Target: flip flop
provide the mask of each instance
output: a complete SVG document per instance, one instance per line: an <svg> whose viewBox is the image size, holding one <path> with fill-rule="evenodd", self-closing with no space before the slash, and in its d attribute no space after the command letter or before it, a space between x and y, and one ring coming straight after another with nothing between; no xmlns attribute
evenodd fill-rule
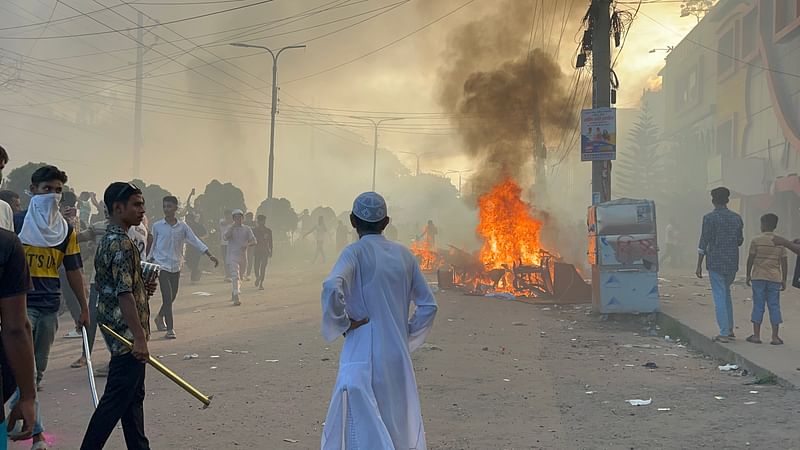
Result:
<svg viewBox="0 0 800 450"><path fill-rule="evenodd" d="M758 339L754 337L756 336L752 335L747 338L746 337L746 341L754 344L762 344L762 340Z"/></svg>
<svg viewBox="0 0 800 450"><path fill-rule="evenodd" d="M782 339L778 338L777 340L774 340L769 343L772 345L783 345L784 343Z"/></svg>
<svg viewBox="0 0 800 450"><path fill-rule="evenodd" d="M719 335L711 339L713 342L724 343L729 343L730 341L730 339L726 336Z"/></svg>

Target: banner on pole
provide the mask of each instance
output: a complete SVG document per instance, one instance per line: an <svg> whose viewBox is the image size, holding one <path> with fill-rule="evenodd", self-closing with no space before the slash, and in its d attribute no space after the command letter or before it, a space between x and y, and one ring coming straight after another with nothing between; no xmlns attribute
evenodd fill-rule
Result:
<svg viewBox="0 0 800 450"><path fill-rule="evenodd" d="M581 161L591 161L616 160L616 109L612 108L596 108L583 110L581 114Z"/></svg>

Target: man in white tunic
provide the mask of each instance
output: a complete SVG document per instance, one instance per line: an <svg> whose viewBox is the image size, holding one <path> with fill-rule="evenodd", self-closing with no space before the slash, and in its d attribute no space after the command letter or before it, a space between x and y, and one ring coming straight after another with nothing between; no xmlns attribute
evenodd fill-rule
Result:
<svg viewBox="0 0 800 450"><path fill-rule="evenodd" d="M323 284L321 329L323 337L330 342L344 333L344 343L341 353L339 370L322 436L321 449L326 450L425 450L426 443L415 378L410 353L422 344L431 328L437 309L436 301L413 255L405 247L385 239L382 233L390 221L384 199L378 193L366 192L355 200L350 218L361 239L344 249L332 272ZM415 303L415 311L409 319L411 302Z"/></svg>

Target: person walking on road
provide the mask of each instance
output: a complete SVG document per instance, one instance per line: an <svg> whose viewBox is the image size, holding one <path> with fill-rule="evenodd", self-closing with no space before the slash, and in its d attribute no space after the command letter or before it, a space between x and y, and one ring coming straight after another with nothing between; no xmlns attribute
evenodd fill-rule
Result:
<svg viewBox="0 0 800 450"><path fill-rule="evenodd" d="M385 200L378 194L368 191L355 199L350 220L360 237L359 241L345 248L323 286L321 332L326 341L331 342L344 334L338 374L321 439L321 450L372 449L426 449L426 441L414 372L410 354L423 344L432 326L437 310L436 301L416 260L409 250L397 243L388 241L382 234L389 222ZM409 318L411 302L415 305L414 313Z"/></svg>
<svg viewBox="0 0 800 450"><path fill-rule="evenodd" d="M253 231L256 240L256 244L253 251L255 268L255 274L256 278L255 285L259 290L264 290L263 284L266 276L266 270L269 260L272 256L273 252L273 245L272 230L266 226L266 216L262 215L258 215L257 219L257 223Z"/></svg>
<svg viewBox="0 0 800 450"><path fill-rule="evenodd" d="M240 306L240 284L247 260L246 252L249 247L256 245L256 239L251 228L243 224L244 214L242 210L237 209L232 212L233 222L224 237L228 243L227 248L227 254L228 274L231 280L232 288L232 301L234 306Z"/></svg>
<svg viewBox="0 0 800 450"><path fill-rule="evenodd" d="M739 248L743 243L743 222L740 215L728 209L730 191L724 187L718 187L711 191L712 203L715 209L703 217L701 233L698 248L698 257L696 271L696 277L702 278L702 264L705 259L711 285L717 320L720 332L713 340L721 342L729 342L735 338L731 287L739 267Z"/></svg>

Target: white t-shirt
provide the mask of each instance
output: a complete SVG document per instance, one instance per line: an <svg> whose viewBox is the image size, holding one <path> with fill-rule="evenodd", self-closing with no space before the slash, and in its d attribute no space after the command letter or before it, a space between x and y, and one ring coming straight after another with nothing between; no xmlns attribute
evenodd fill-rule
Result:
<svg viewBox="0 0 800 450"><path fill-rule="evenodd" d="M130 239L134 242L139 251L142 262L146 260L146 252L148 231L146 227L142 224L130 227L128 230L128 235Z"/></svg>
<svg viewBox="0 0 800 450"><path fill-rule="evenodd" d="M14 232L13 211L10 205L4 201L0 200L0 228L4 229L8 231Z"/></svg>

